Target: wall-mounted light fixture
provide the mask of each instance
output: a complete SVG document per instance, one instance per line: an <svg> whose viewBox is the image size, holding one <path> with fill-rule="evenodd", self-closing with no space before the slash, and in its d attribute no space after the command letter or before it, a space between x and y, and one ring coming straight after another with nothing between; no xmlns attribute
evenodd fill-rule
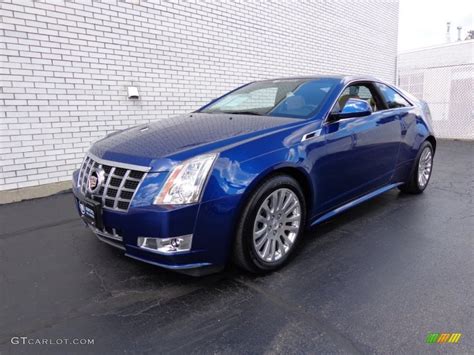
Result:
<svg viewBox="0 0 474 355"><path fill-rule="evenodd" d="M133 86L129 86L131 87L128 87L128 99L139 99L139 97L138 88Z"/></svg>

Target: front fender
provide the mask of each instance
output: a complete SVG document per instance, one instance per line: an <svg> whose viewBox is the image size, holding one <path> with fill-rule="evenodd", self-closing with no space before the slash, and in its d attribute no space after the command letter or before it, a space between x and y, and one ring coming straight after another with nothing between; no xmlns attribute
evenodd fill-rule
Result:
<svg viewBox="0 0 474 355"><path fill-rule="evenodd" d="M256 164L262 167L262 171L251 181L243 195L243 200L247 201L248 197L255 191L258 186L264 182L271 176L277 173L284 173L295 177L301 184L304 190L309 189L306 192L313 196L314 192L314 187L310 175L310 171L305 166L303 159L297 160L292 160L288 159L294 153L292 152L279 151L270 153L252 160L249 164Z"/></svg>
<svg viewBox="0 0 474 355"><path fill-rule="evenodd" d="M271 175L277 172L281 171L297 177L304 185L306 192L313 196L314 192L314 187L313 182L310 176L310 165L305 164L305 157L300 153L298 145L287 148L282 148L265 153L241 162L232 159L228 156L221 156L214 167L213 173L210 178L202 202L232 196L237 196L238 206L235 207L240 210L257 187Z"/></svg>

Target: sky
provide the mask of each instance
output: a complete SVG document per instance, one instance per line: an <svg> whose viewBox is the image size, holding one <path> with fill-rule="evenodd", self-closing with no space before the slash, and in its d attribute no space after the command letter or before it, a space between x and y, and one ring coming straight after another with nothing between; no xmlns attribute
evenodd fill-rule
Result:
<svg viewBox="0 0 474 355"><path fill-rule="evenodd" d="M451 41L457 41L458 35L457 26L462 26L461 39L464 40L467 34L467 30L474 30L473 16L474 8L474 1L470 0L400 0L399 17L399 27L398 50L399 52L412 49L446 43L446 22L451 22Z"/></svg>

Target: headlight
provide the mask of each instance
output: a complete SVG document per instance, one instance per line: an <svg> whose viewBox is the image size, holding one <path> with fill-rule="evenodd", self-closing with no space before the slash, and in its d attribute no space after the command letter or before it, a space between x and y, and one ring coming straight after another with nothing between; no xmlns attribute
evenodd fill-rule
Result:
<svg viewBox="0 0 474 355"><path fill-rule="evenodd" d="M174 167L158 195L154 200L154 204L188 204L198 202L204 185L214 162L217 157L217 154L204 154L185 161Z"/></svg>

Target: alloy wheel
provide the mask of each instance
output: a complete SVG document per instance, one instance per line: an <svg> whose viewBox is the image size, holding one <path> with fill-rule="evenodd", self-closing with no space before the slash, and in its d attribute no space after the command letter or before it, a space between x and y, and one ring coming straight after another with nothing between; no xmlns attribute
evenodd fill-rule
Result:
<svg viewBox="0 0 474 355"><path fill-rule="evenodd" d="M291 189L285 188L279 188L271 193L262 203L258 210L254 224L253 231L253 246L258 257L263 261L267 263L277 262L290 251L293 246L301 226L301 204L299 198Z"/></svg>
<svg viewBox="0 0 474 355"><path fill-rule="evenodd" d="M431 149L429 147L425 147L420 157L418 165L418 184L421 189L425 188L429 180L431 174L432 168L432 163L433 157Z"/></svg>

